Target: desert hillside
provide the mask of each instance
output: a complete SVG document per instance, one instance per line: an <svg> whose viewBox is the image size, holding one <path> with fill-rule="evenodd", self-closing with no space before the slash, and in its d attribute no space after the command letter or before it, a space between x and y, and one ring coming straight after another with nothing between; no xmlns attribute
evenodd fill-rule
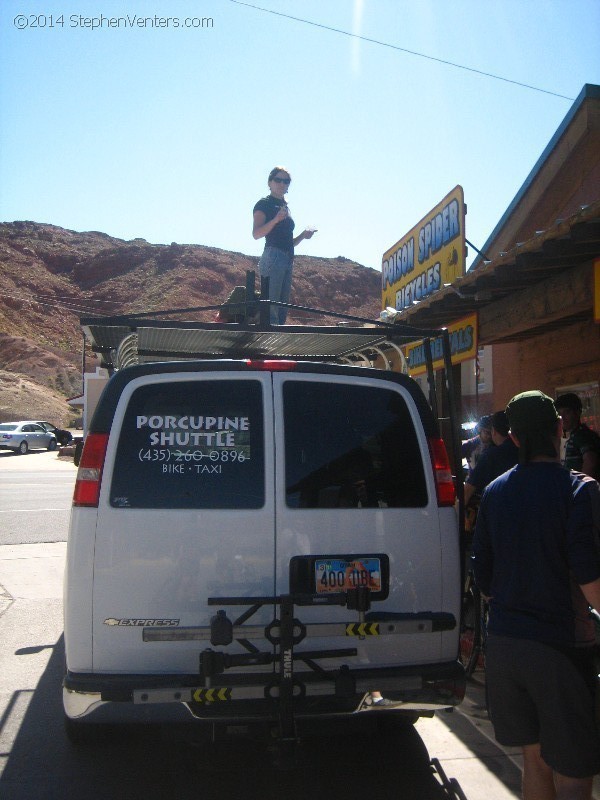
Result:
<svg viewBox="0 0 600 800"><path fill-rule="evenodd" d="M46 418L58 424L68 424L74 415L64 399L81 392L82 334L78 319L83 315L104 315L212 305L225 301L234 285L244 285L246 270L256 269L257 257L195 244L156 245L139 238L128 242L100 232L76 232L48 224L22 221L0 224L0 421L28 418ZM339 311L375 320L380 310L380 273L342 257L331 259L297 255L291 303ZM214 320L214 312L197 313L196 319ZM288 322L303 322L302 315L289 314ZM94 368L94 357L86 352L87 369Z"/></svg>

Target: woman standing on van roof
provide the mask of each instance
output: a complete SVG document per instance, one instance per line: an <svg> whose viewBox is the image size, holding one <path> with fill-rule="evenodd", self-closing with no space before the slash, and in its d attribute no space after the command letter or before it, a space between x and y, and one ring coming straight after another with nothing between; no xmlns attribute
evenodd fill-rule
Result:
<svg viewBox="0 0 600 800"><path fill-rule="evenodd" d="M266 238L264 251L259 261L259 270L261 277L269 277L269 300L288 303L290 298L294 250L294 246L304 239L311 239L316 229L308 228L294 238L293 234L294 224L285 197L291 182L290 172L284 167L274 167L269 174L268 183L270 194L257 202L253 210L253 239ZM287 316L287 307L273 306L270 313L271 324L284 324Z"/></svg>

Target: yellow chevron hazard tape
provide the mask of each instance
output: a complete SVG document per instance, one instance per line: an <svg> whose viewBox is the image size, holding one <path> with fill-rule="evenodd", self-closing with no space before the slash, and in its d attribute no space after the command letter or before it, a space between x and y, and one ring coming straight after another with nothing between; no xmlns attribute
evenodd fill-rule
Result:
<svg viewBox="0 0 600 800"><path fill-rule="evenodd" d="M346 626L346 636L374 636L379 635L379 623L351 623Z"/></svg>
<svg viewBox="0 0 600 800"><path fill-rule="evenodd" d="M228 687L222 687L220 688L211 688L207 689L201 688L195 690L192 696L194 701L201 703L210 703L218 701L226 701L231 700L232 693L232 689Z"/></svg>

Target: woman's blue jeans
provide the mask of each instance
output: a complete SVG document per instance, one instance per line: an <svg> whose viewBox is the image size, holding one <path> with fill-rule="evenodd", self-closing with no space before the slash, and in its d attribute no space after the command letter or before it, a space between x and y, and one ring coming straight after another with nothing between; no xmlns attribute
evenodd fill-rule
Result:
<svg viewBox="0 0 600 800"><path fill-rule="evenodd" d="M261 277L269 277L269 300L288 303L291 291L293 260L293 253L289 253L276 247L266 246L258 264ZM287 317L287 307L271 306L270 315L270 323L284 325Z"/></svg>

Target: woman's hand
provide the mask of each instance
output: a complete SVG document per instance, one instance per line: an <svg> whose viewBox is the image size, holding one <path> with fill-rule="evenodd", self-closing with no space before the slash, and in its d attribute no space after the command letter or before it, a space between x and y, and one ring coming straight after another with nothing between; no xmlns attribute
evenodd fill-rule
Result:
<svg viewBox="0 0 600 800"><path fill-rule="evenodd" d="M310 239L316 231L316 228L307 228L300 234L293 239L293 244L295 246L305 239Z"/></svg>

